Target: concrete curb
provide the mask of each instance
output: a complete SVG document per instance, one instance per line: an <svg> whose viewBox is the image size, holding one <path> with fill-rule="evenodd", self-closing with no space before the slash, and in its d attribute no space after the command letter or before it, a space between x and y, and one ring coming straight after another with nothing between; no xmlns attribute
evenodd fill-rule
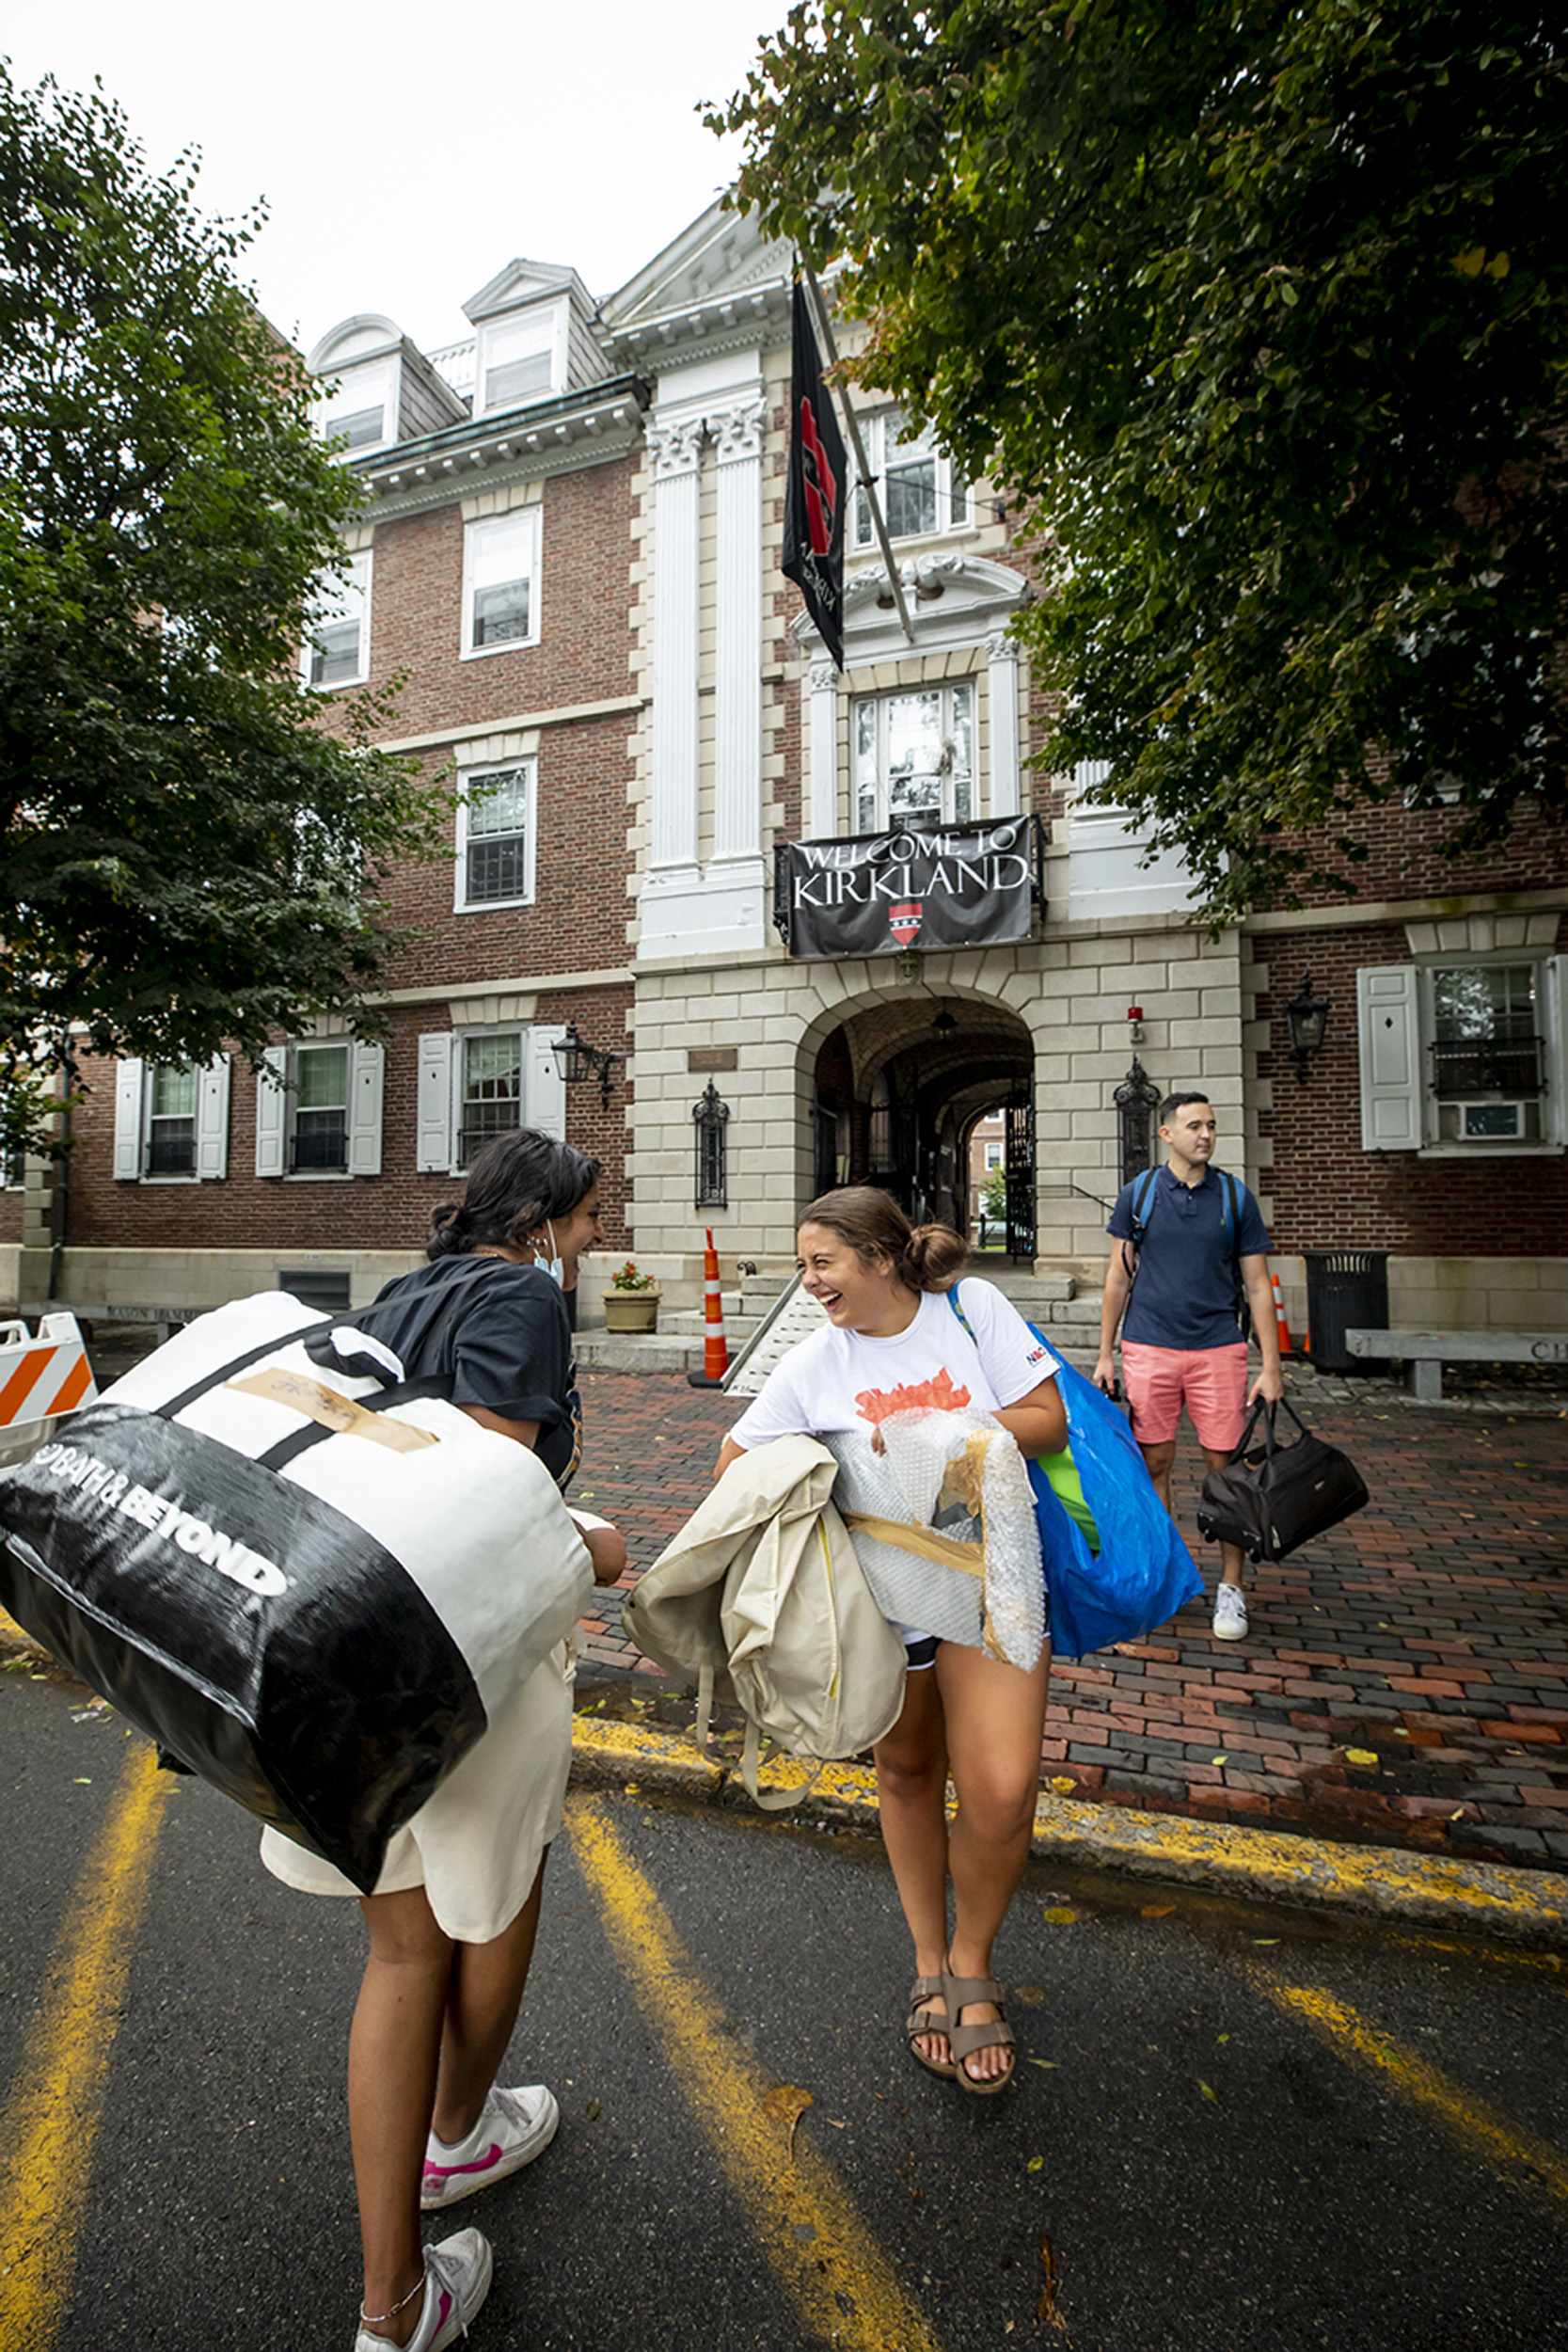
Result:
<svg viewBox="0 0 1568 2352"><path fill-rule="evenodd" d="M1034 1857L1190 1886L1240 1899L1276 1901L1490 1938L1508 1945L1568 1949L1568 1879L1547 1872L1326 1841L1042 1796L1035 1813ZM687 1736L578 1718L574 1734L574 1775L580 1781L717 1803L727 1801L732 1773L703 1759ZM768 1768L765 1785L810 1789L786 1819L873 1831L877 1810L874 1776L847 1765L825 1765L814 1787L804 1766L784 1760ZM751 1809L736 1779L734 1802Z"/></svg>
<svg viewBox="0 0 1568 2352"><path fill-rule="evenodd" d="M1508 1945L1568 1950L1568 1876L1500 1865L1468 1864L1398 1850L1350 1845L1042 1796L1036 1810L1034 1856L1244 1899L1276 1901L1490 1938ZM734 1773L703 1758L688 1733L653 1730L578 1716L574 1723L574 1776L580 1782L717 1804L730 1802L750 1811L750 1803ZM814 1783L808 1769L789 1759L768 1767L767 1785L807 1790L800 1805L784 1818L875 1833L877 1804L873 1773L850 1765L826 1764ZM52 1663L45 1651L0 1610L0 1655L23 1656L42 1666Z"/></svg>

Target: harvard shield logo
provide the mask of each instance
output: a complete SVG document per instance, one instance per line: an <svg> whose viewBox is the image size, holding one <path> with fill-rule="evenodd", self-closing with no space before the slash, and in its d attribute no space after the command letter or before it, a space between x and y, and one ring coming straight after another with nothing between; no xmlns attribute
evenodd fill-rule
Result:
<svg viewBox="0 0 1568 2352"><path fill-rule="evenodd" d="M895 939L902 948L911 946L920 931L923 915L923 901L911 901L892 905L889 910L889 926Z"/></svg>

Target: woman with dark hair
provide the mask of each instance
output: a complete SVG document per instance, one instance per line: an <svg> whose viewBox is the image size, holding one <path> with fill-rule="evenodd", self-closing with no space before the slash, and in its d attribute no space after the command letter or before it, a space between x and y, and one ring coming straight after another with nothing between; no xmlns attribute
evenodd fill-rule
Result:
<svg viewBox="0 0 1568 2352"><path fill-rule="evenodd" d="M522 2168L550 2142L560 2113L545 2085L502 2089L495 2082L520 2007L538 1926L545 1860L559 1825L571 1753L571 1646L562 1643L493 1715L483 1737L391 1844L374 1892L360 1899L371 1946L349 2040L349 2111L364 2257L364 2291L356 2352L391 2344L440 2352L463 2334L489 2288L492 2252L481 2233L467 2229L425 2250L420 2212L443 2209ZM575 1281L578 1256L600 1240L597 1163L553 1138L524 1130L495 1138L476 1159L462 1200L434 1212L427 1270L387 1284L361 1326L398 1356L407 1378L442 1375L453 1402L483 1427L532 1449L562 1488L578 1464L579 1420L563 1285ZM356 1891L325 1863L268 1828L261 1855L276 1876L309 1892L352 1895ZM626 1564L625 1540L604 1521L574 1512L598 1581L613 1582ZM474 1261L493 1261L494 1272L476 1278Z"/></svg>
<svg viewBox="0 0 1568 2352"><path fill-rule="evenodd" d="M872 1591L905 1636L909 1656L905 1702L896 1724L874 1750L882 1828L916 1960L905 2032L911 2054L924 2068L982 2096L1003 2090L1014 2072L1013 2038L992 1972L992 1946L1028 1857L1037 1789L1050 1661L1049 1635L1032 1666L1010 1663L983 1647L983 1606L966 1576L948 1579L965 1591L941 1602L941 1626L906 1624L897 1606L896 1560L879 1569L879 1547L856 1542ZM913 1229L889 1195L863 1185L830 1191L804 1211L797 1237L803 1288L824 1307L829 1324L787 1353L723 1443L719 1475L744 1451L792 1435L816 1435L839 1459L833 1500L846 1511L908 1518L900 1498L889 1496L880 1422L900 1411L974 1407L1007 1430L1026 1457L1060 1454L1069 1436L1053 1358L992 1284L957 1280L968 1251L960 1236L942 1225ZM950 1831L944 1803L950 1772L959 1805Z"/></svg>

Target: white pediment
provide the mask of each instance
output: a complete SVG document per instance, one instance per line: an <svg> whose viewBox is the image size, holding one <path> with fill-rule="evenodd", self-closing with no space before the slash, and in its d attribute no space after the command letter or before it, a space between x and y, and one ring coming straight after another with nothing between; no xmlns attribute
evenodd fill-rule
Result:
<svg viewBox="0 0 1568 2352"><path fill-rule="evenodd" d="M728 211L718 199L600 308L600 328L623 347L636 348L657 339L666 345L688 330L707 333L749 319L752 323L789 291L792 269L791 247L763 235L754 214ZM727 305L734 317L723 316Z"/></svg>
<svg viewBox="0 0 1568 2352"><path fill-rule="evenodd" d="M382 356L400 349L404 340L402 330L392 319L382 314L360 313L341 321L320 339L307 358L307 369L315 375L331 374L366 358Z"/></svg>
<svg viewBox="0 0 1568 2352"><path fill-rule="evenodd" d="M573 267L515 258L462 307L466 316L476 325L505 311L523 309L535 302L558 298L563 292L571 294L575 308L591 315L594 307L583 283Z"/></svg>

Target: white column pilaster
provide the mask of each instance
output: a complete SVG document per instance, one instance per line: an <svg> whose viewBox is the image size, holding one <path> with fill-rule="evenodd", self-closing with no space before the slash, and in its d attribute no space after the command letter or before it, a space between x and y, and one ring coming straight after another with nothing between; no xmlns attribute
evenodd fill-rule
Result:
<svg viewBox="0 0 1568 2352"><path fill-rule="evenodd" d="M695 868L698 855L699 472L702 440L700 421L651 425L646 437L656 464L654 579L654 700L652 736L651 866L655 869Z"/></svg>
<svg viewBox="0 0 1568 2352"><path fill-rule="evenodd" d="M1021 803L1020 747L1018 699L1018 644L1006 631L996 631L987 638L990 727L990 817L996 818L1018 815Z"/></svg>
<svg viewBox="0 0 1568 2352"><path fill-rule="evenodd" d="M715 618L715 796L713 856L718 860L759 857L761 845L762 440L767 411L758 398L706 419L717 444L717 609Z"/></svg>
<svg viewBox="0 0 1568 2352"><path fill-rule="evenodd" d="M831 660L813 663L810 671L809 790L808 837L820 839L836 837L839 830L838 801L838 673Z"/></svg>

